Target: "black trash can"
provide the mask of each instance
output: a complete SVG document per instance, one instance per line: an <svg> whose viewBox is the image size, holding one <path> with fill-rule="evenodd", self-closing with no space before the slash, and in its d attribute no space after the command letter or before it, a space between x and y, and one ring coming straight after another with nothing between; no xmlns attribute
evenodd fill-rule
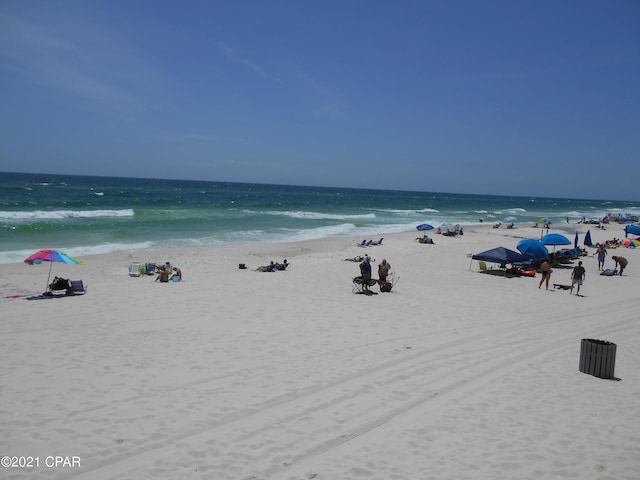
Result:
<svg viewBox="0 0 640 480"><path fill-rule="evenodd" d="M616 344L604 340L588 339L581 339L581 346L579 370L581 372L605 379L613 379L614 375L616 351Z"/></svg>

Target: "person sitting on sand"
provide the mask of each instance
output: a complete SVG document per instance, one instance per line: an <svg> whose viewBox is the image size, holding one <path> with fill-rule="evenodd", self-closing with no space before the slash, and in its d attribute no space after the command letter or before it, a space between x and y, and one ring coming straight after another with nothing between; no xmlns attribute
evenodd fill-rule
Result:
<svg viewBox="0 0 640 480"><path fill-rule="evenodd" d="M433 240L426 234L424 234L423 237L416 237L416 239L419 243L428 244L434 244Z"/></svg>
<svg viewBox="0 0 640 480"><path fill-rule="evenodd" d="M255 271L264 272L272 272L276 271L277 268L275 263L272 260L268 266L261 266L256 269L255 270Z"/></svg>
<svg viewBox="0 0 640 480"><path fill-rule="evenodd" d="M158 272L157 278L156 276L155 282L159 281L165 283L169 281L169 272L167 269L163 269Z"/></svg>
<svg viewBox="0 0 640 480"><path fill-rule="evenodd" d="M170 280L175 282L182 281L182 273L180 269L176 267L173 267L173 273L170 279Z"/></svg>
<svg viewBox="0 0 640 480"><path fill-rule="evenodd" d="M350 258L346 258L342 261L360 262L363 261L363 257L358 255L359 256L357 256Z"/></svg>
<svg viewBox="0 0 640 480"><path fill-rule="evenodd" d="M287 259L285 259L284 258L283 263L277 263L275 264L277 270L284 271L288 266L289 265Z"/></svg>

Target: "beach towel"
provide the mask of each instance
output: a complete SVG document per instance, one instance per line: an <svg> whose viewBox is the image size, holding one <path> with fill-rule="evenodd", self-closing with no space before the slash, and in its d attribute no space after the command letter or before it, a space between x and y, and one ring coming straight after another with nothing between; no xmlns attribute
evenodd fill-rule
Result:
<svg viewBox="0 0 640 480"><path fill-rule="evenodd" d="M607 270L603 270L600 275L608 276L612 276L616 275L616 271L612 269L605 269Z"/></svg>

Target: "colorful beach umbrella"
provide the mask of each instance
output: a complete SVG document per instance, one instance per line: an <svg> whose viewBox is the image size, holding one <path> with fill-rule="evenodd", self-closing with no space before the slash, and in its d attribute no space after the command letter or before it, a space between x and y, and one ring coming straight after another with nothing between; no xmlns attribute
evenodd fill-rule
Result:
<svg viewBox="0 0 640 480"><path fill-rule="evenodd" d="M627 248L639 248L640 246L640 240L632 239L626 239L622 240L621 245Z"/></svg>
<svg viewBox="0 0 640 480"><path fill-rule="evenodd" d="M544 224L552 223L552 219L548 217L544 217L539 220L539 223L546 223Z"/></svg>
<svg viewBox="0 0 640 480"><path fill-rule="evenodd" d="M47 280L46 289L48 289L51 271L53 263L76 264L82 264L84 263L73 258L62 252L55 250L47 249L45 250L41 250L33 254L23 261L29 265L38 264L45 262L50 262L49 274Z"/></svg>

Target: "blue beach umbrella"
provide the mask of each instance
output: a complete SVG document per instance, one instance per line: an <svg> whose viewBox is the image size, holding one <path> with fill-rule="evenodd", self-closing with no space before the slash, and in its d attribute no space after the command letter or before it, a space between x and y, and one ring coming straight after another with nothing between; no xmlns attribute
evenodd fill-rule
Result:
<svg viewBox="0 0 640 480"><path fill-rule="evenodd" d="M425 231L434 229L434 227L432 225L428 224L424 223L426 224L421 224L416 227L417 230L420 231Z"/></svg>
<svg viewBox="0 0 640 480"><path fill-rule="evenodd" d="M539 223L543 223L547 224L548 223L552 223L552 219L548 217L545 217L540 219Z"/></svg>
<svg viewBox="0 0 640 480"><path fill-rule="evenodd" d="M514 216L508 216L503 219L504 222L513 222L517 221L517 218Z"/></svg>
<svg viewBox="0 0 640 480"><path fill-rule="evenodd" d="M563 235L555 233L550 233L542 237L541 242L544 245L550 245L554 246L563 245L571 245L572 242L567 238Z"/></svg>
<svg viewBox="0 0 640 480"><path fill-rule="evenodd" d="M450 222L445 222L440 225L443 227L449 227L454 225Z"/></svg>
<svg viewBox="0 0 640 480"><path fill-rule="evenodd" d="M549 254L548 250L540 241L533 239L527 239L525 240L521 240L517 245L517 250L522 254L532 259L533 260L537 259L546 258Z"/></svg>
<svg viewBox="0 0 640 480"><path fill-rule="evenodd" d="M591 237L590 230L588 230L585 235L584 244L586 246L593 246L592 240Z"/></svg>

